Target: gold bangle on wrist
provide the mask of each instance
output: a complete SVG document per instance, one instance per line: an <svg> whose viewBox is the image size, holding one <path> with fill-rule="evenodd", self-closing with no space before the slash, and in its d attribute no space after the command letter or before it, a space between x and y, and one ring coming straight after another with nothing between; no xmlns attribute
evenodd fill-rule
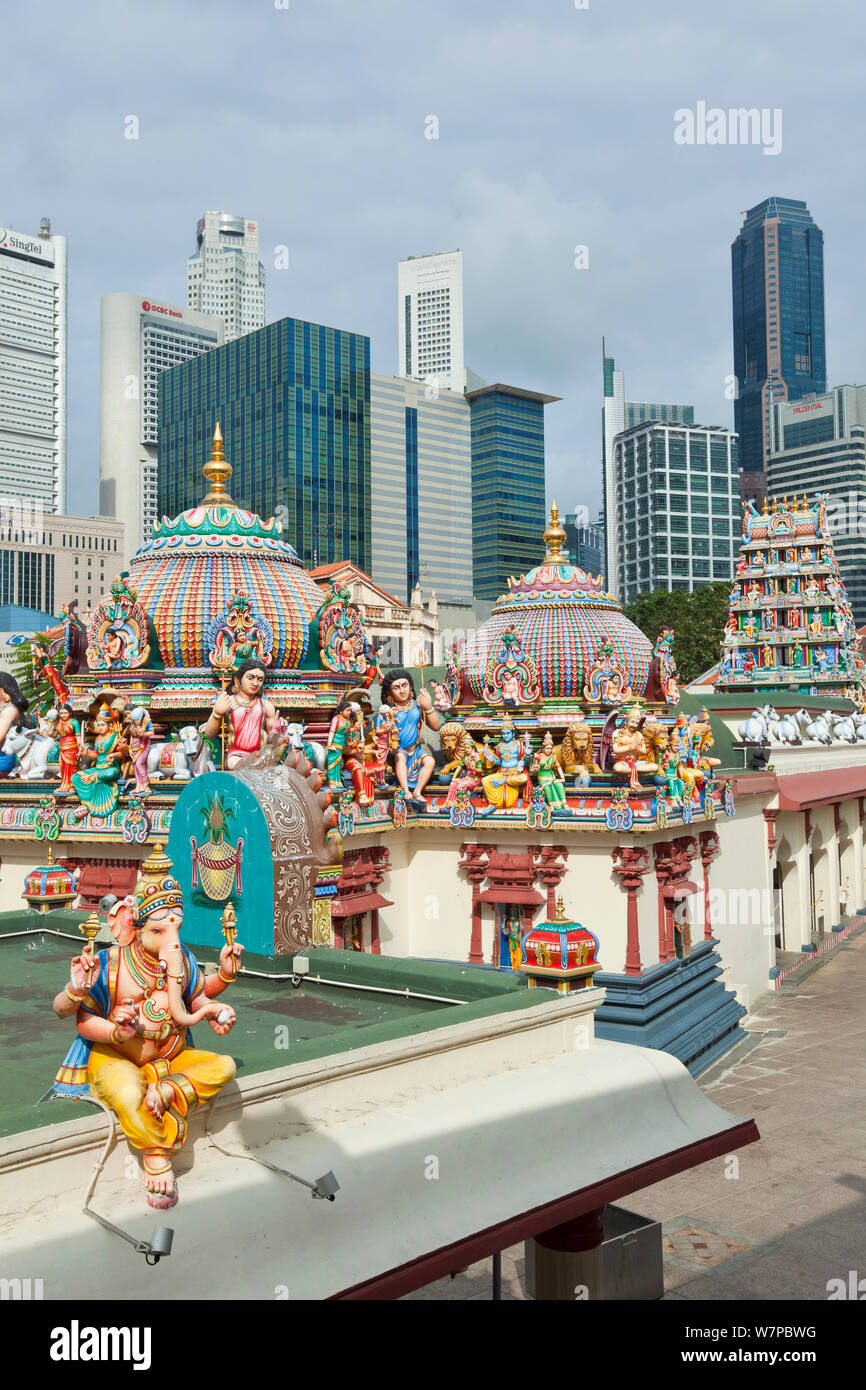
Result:
<svg viewBox="0 0 866 1390"><path fill-rule="evenodd" d="M233 983L236 977L235 975L230 976L230 977L223 974L221 967L218 967L218 978L227 985Z"/></svg>
<svg viewBox="0 0 866 1390"><path fill-rule="evenodd" d="M72 1002L81 1003L87 995L87 991L79 995L72 992L72 988L70 984L67 984L64 991Z"/></svg>
<svg viewBox="0 0 866 1390"><path fill-rule="evenodd" d="M110 1041L119 1044L123 1041L117 1034L117 1024L118 1023L114 1022L111 1036Z"/></svg>

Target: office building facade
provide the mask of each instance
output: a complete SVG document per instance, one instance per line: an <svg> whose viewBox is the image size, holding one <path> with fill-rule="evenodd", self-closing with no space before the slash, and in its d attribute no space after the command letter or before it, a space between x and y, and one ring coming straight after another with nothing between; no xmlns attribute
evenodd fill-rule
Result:
<svg viewBox="0 0 866 1390"><path fill-rule="evenodd" d="M29 499L47 512L64 512L66 504L67 326L67 239L51 234L49 220L43 219L38 237L30 236L0 226L0 497Z"/></svg>
<svg viewBox="0 0 866 1390"><path fill-rule="evenodd" d="M819 492L826 495L827 518L839 567L857 625L866 624L866 386L846 385L814 397L777 404L773 409L767 472L767 495L780 498L806 495L810 503Z"/></svg>
<svg viewBox="0 0 866 1390"><path fill-rule="evenodd" d="M593 524L586 523L574 513L567 513L561 518L566 535L565 548L571 563L593 576L604 575L605 559L605 544L603 520Z"/></svg>
<svg viewBox="0 0 866 1390"><path fill-rule="evenodd" d="M466 394L471 407L472 489L471 560L475 598L494 601L507 590L507 578L529 569L539 563L539 543L546 524L545 497L544 406L559 398L498 383Z"/></svg>
<svg viewBox="0 0 866 1390"><path fill-rule="evenodd" d="M101 600L123 563L123 523L100 517L85 518L8 506L0 502L0 629L39 631L56 620L62 604L77 601L79 616L84 617Z"/></svg>
<svg viewBox="0 0 866 1390"><path fill-rule="evenodd" d="M115 517L123 523L125 546L124 564L150 535L153 521L157 518L158 381L162 372L223 344L223 321L147 297L129 294L109 294L101 301L100 425L100 514Z"/></svg>
<svg viewBox="0 0 866 1390"><path fill-rule="evenodd" d="M732 247L733 348L737 395L734 402L735 428L740 442L741 488L744 496L765 496L773 405L826 391L826 359L824 309L823 236L803 201L770 197L749 210Z"/></svg>
<svg viewBox="0 0 866 1390"><path fill-rule="evenodd" d="M284 537L294 545L307 567L348 559L368 574L371 570L370 410L370 343L366 336L287 317L172 369L159 378L159 512L171 515L199 504L202 494L201 467L209 455L215 424L221 423L226 457L233 469L230 491L236 503L265 517L276 515L282 520Z"/></svg>
<svg viewBox="0 0 866 1390"><path fill-rule="evenodd" d="M463 392L465 385L463 326L463 278L462 251L455 251L412 257L398 262L398 376L434 384L440 389Z"/></svg>
<svg viewBox="0 0 866 1390"><path fill-rule="evenodd" d="M691 426L694 422L694 408L688 405L626 401L624 372L615 370L615 359L606 354L603 345L602 463L604 544L605 548L604 572L609 590L618 597L617 587L620 572L614 456L614 441L621 432L639 424L657 420L667 423Z"/></svg>
<svg viewBox="0 0 866 1390"><path fill-rule="evenodd" d="M187 307L199 313L221 317L224 323L226 343L265 325L265 270L259 258L259 222L218 211L207 211L197 224L196 250L187 262Z"/></svg>
<svg viewBox="0 0 866 1390"><path fill-rule="evenodd" d="M635 425L614 440L614 460L619 566L617 593L621 603L630 603L640 594L657 589L696 588L707 583L733 578L741 531L738 454L736 436L721 427L690 426L678 427L655 421Z"/></svg>
<svg viewBox="0 0 866 1390"><path fill-rule="evenodd" d="M418 583L426 594L435 592L441 604L472 604L472 570L467 561L467 542L472 533L472 454L470 405L463 396L451 391L435 392L419 383L375 374L371 375L371 470L372 578L406 603Z"/></svg>

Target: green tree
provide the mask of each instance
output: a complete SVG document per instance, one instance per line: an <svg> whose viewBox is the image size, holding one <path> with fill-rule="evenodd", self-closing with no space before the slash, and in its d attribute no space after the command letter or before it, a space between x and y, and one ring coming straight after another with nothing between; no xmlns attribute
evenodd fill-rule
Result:
<svg viewBox="0 0 866 1390"><path fill-rule="evenodd" d="M684 589L668 590L659 589L641 594L630 604L624 607L625 614L654 642L660 625L667 622L674 630L673 650L682 685L690 682L720 660L724 629L729 613L730 582L723 581L701 586L691 593Z"/></svg>

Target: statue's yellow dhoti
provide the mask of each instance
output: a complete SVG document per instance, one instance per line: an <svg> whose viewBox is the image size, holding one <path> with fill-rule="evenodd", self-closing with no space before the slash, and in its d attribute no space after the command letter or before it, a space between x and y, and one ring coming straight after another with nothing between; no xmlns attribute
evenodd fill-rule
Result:
<svg viewBox="0 0 866 1390"><path fill-rule="evenodd" d="M104 1104L114 1111L129 1142L136 1149L166 1154L179 1151L187 1139L187 1116L211 1098L234 1077L236 1068L231 1057L187 1047L168 1060L160 1059L141 1066L121 1056L109 1045L96 1043L91 1048L87 1066L87 1079L93 1091ZM157 1082L169 1082L175 1096L160 1118L155 1117L144 1107L144 1097L148 1086Z"/></svg>

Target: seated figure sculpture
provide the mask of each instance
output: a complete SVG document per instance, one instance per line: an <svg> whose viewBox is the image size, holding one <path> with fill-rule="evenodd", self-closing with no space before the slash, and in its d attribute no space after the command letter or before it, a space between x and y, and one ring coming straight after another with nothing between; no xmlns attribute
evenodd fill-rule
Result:
<svg viewBox="0 0 866 1390"><path fill-rule="evenodd" d="M220 953L218 973L206 977L179 936L183 915L182 894L165 855L157 848L144 864L133 895L115 905L109 922L117 944L93 955L87 947L72 963L70 983L54 998L54 1011L61 1019L75 1014L78 1034L53 1082L55 1094L79 1099L91 1093L115 1114L132 1148L142 1155L148 1205L161 1209L173 1206L178 1198L171 1162L185 1144L190 1114L215 1095L236 1074L233 1058L195 1048L189 1028L206 1018L217 1035L227 1034L237 1020L233 1010L216 999L237 976L243 947L229 940Z"/></svg>
<svg viewBox="0 0 866 1390"><path fill-rule="evenodd" d="M642 731L646 718L639 705L635 704L629 711L624 725L614 730L611 743L614 759L612 768L615 772L628 774L630 787L637 790L640 785L638 773L657 773L659 763L653 758L650 744Z"/></svg>

